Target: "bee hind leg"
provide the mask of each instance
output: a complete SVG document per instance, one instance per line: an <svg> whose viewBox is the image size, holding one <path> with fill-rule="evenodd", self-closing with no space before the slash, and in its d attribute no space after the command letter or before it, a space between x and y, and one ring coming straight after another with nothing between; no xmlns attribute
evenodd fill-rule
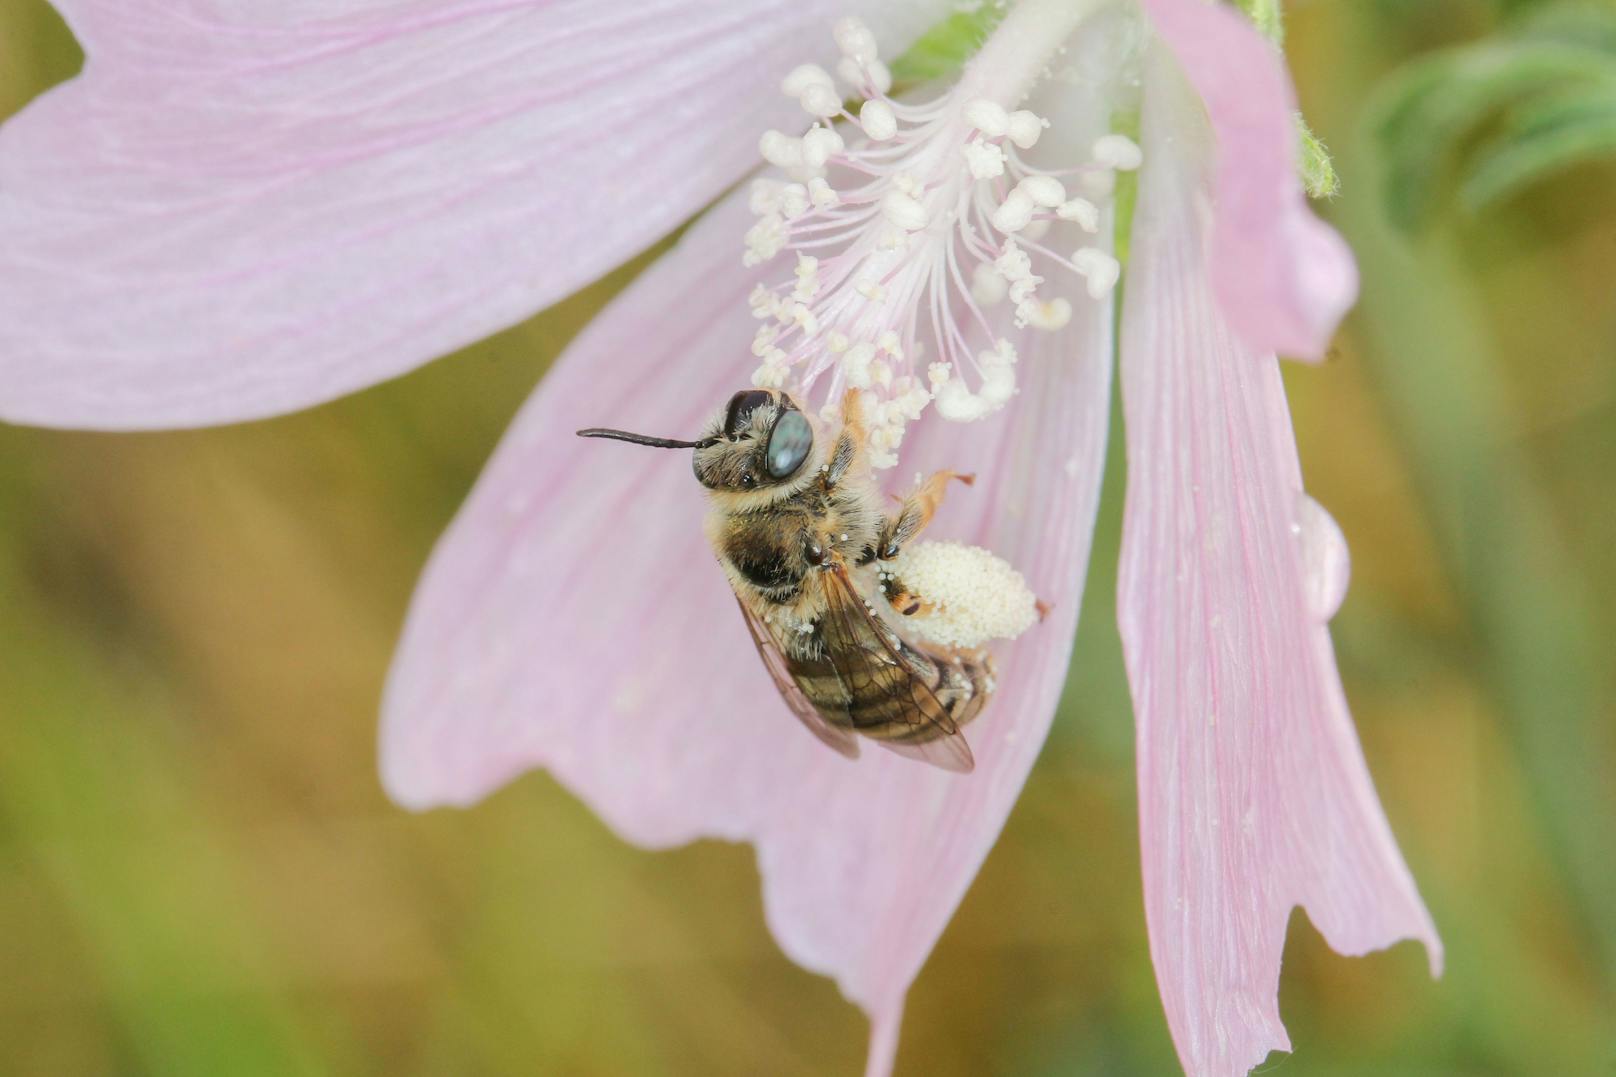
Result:
<svg viewBox="0 0 1616 1077"><path fill-rule="evenodd" d="M883 525L876 555L885 561L895 558L904 546L924 529L942 503L947 483L952 479L970 485L974 483L975 475L944 471L934 472L904 499L897 514L888 518Z"/></svg>

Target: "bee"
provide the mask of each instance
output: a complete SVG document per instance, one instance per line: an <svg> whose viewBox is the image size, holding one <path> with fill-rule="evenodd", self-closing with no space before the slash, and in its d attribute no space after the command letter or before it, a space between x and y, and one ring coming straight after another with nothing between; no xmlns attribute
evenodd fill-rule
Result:
<svg viewBox="0 0 1616 1077"><path fill-rule="evenodd" d="M858 757L860 738L954 772L970 772L975 762L960 729L980 714L995 685L994 663L985 650L943 649L902 631L902 620L925 606L892 575L888 564L928 525L951 479L970 484L972 477L942 470L924 481L889 514L867 460L859 393L851 389L843 400L840 427L833 438L784 391L751 388L736 393L694 442L599 428L580 430L578 436L615 439L652 447L693 449L693 472L710 497L705 529L759 653L788 708L819 740L848 758Z"/></svg>

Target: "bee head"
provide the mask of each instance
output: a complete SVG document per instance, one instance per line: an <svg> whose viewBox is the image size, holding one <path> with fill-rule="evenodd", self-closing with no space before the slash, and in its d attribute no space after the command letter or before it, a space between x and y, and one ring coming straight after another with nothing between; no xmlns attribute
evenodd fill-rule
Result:
<svg viewBox="0 0 1616 1077"><path fill-rule="evenodd" d="M693 469L698 481L708 489L742 492L783 484L796 477L812 453L814 440L813 426L788 394L777 390L749 389L734 393L723 413L715 418L694 452Z"/></svg>

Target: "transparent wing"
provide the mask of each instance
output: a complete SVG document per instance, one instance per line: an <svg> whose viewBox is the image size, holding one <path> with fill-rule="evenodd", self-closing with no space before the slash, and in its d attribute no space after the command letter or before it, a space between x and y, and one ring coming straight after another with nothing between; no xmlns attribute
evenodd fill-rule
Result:
<svg viewBox="0 0 1616 1077"><path fill-rule="evenodd" d="M859 755L858 738L848 729L838 728L827 721L806 697L790 673L785 659L768 629L737 596L737 602L764 666L770 674L783 700L800 721L823 743L849 759L856 759Z"/></svg>
<svg viewBox="0 0 1616 1077"><path fill-rule="evenodd" d="M849 700L890 700L892 704L865 718L856 717L850 704L850 717L856 730L889 750L951 771L966 773L974 769L974 758L947 706L939 699L933 686L942 679L935 662L942 660L907 645L867 605L843 564L825 571L827 604L820 626L826 652Z"/></svg>

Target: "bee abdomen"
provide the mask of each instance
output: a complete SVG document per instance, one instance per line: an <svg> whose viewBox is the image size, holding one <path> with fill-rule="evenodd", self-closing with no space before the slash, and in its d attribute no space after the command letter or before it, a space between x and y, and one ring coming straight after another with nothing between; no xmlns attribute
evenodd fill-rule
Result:
<svg viewBox="0 0 1616 1077"><path fill-rule="evenodd" d="M902 650L906 665L903 676L869 677L844 676L828 658L796 659L790 662L790 672L807 699L829 722L877 739L921 743L946 734L945 728L925 716L936 709L928 697L934 697L957 727L963 727L980 713L994 687L994 673L988 656L922 654L907 646Z"/></svg>

